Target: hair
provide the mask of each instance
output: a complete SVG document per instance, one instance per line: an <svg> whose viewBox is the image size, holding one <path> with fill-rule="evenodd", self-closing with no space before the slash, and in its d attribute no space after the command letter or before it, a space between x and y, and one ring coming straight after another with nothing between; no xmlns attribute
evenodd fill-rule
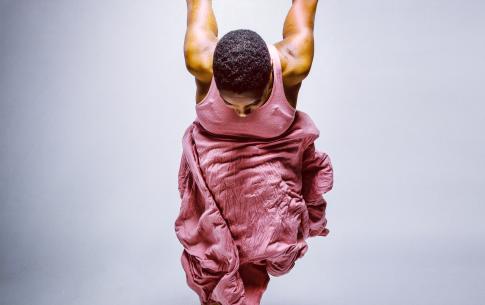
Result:
<svg viewBox="0 0 485 305"><path fill-rule="evenodd" d="M238 93L250 91L262 92L269 80L272 71L271 62L271 57L267 45L260 35L251 30L245 29L238 29L226 33L218 42L215 49L213 59L213 73L216 84L219 90L226 90Z"/></svg>

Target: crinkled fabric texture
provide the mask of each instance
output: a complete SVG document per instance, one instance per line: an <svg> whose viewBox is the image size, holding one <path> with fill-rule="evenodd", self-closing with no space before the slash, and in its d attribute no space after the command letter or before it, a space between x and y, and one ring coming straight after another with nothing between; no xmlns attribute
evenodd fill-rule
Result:
<svg viewBox="0 0 485 305"><path fill-rule="evenodd" d="M258 305L268 284L270 275L280 276L290 271L298 258L302 257L307 250L306 238L317 236L326 236L329 232L325 215L326 203L323 194L331 190L333 183L333 169L328 155L315 149L314 141L319 137L319 131L309 116L303 112L297 111L294 122L284 134L276 138L263 140L246 138L225 137L208 133L197 121L187 128L183 138L183 150L178 179L181 202L180 212L175 223L175 232L184 249L181 258L188 285L199 295L201 304L206 305L217 302L223 305Z"/></svg>

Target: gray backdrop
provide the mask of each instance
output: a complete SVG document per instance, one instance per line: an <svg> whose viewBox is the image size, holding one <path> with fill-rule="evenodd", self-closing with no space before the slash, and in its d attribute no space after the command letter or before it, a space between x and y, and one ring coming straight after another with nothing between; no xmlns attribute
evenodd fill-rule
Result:
<svg viewBox="0 0 485 305"><path fill-rule="evenodd" d="M197 295L187 286L180 262L181 247L174 233L174 222L179 210L177 176L183 131L195 118L195 82L184 66L183 45L186 21L186 2L179 1L10 1L0 0L0 305L124 305L198 305ZM303 83L297 108L310 114L322 132L316 146L330 155L335 169L335 187L327 196L329 237L309 239L309 251L285 277L272 277L262 305L346 305L363 304L376 305L485 304L484 235L485 108L484 103L485 1L431 0L405 0L339 1L320 1L315 22L315 56L310 76ZM233 29L248 28L259 32L267 42L280 41L283 22L292 1L265 1L215 0L214 5L220 36Z"/></svg>

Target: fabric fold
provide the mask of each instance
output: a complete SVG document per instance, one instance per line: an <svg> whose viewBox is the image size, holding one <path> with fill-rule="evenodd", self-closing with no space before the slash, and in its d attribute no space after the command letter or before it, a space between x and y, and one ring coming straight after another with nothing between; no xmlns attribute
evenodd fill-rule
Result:
<svg viewBox="0 0 485 305"><path fill-rule="evenodd" d="M228 227L207 187L199 170L190 137L184 136L183 149L178 179L178 187L181 200L180 212L175 222L175 232L184 249L181 258L181 262L186 275L187 283L199 296L202 305L212 305L215 301L230 305L244 305L244 286L239 274L239 259L237 250ZM191 127L185 132L190 133Z"/></svg>
<svg viewBox="0 0 485 305"><path fill-rule="evenodd" d="M302 195L307 205L309 220L309 236L324 236L328 235L329 231L326 227L327 222L325 214L327 203L323 196L323 195L332 189L333 185L333 170L330 158L327 154L316 150L313 141L305 150L303 155L302 170Z"/></svg>
<svg viewBox="0 0 485 305"><path fill-rule="evenodd" d="M325 211L327 203L323 195L333 188L333 169L328 155L315 149L314 141L319 137L319 132L309 115L297 110L294 121L286 132L279 137L267 139L215 135L208 132L197 120L187 128L183 137L183 149L178 176L178 188L181 201L180 212L175 222L175 232L184 249L181 258L188 285L198 294L202 305L211 305L216 302L222 305L258 305L270 279L269 275L280 276L289 272L295 265L296 260L304 256L308 249L306 238L314 236L326 236L329 231L326 227Z"/></svg>

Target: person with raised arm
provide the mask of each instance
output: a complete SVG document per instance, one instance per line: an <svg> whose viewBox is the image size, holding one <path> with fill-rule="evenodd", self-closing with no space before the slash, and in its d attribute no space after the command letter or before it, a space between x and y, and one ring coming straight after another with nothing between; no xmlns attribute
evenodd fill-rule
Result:
<svg viewBox="0 0 485 305"><path fill-rule="evenodd" d="M178 187L181 201L180 212L175 222L175 233L183 247L181 261L189 287L197 293L202 305L259 305L270 280L269 275L280 276L289 272L308 249L306 238L317 236L327 236L328 232L325 212L327 203L322 195L333 188L333 168L328 155L316 149L314 143L320 133L309 115L296 109L298 95L302 82L309 73L314 56L314 21L318 0L294 0L284 23L282 40L274 44L267 44L260 35L249 29L234 29L218 39L218 30L211 0L187 0L187 27L184 44L184 56L187 69L195 77L196 89L195 100L196 119L185 131L182 141L183 149L178 176Z"/></svg>

